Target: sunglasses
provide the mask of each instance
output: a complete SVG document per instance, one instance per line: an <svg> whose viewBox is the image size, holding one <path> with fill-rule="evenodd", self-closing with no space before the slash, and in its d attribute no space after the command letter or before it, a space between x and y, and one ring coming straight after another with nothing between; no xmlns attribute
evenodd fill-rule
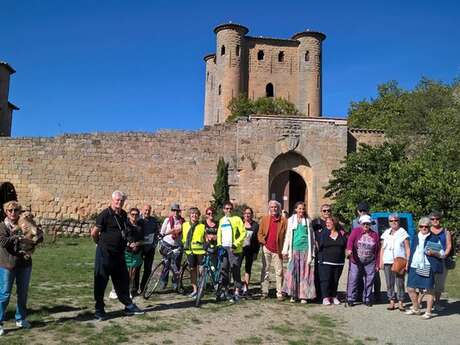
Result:
<svg viewBox="0 0 460 345"><path fill-rule="evenodd" d="M389 220L389 222L399 222L399 220L397 219L391 219L393 220Z"/></svg>
<svg viewBox="0 0 460 345"><path fill-rule="evenodd" d="M321 211L325 213L328 212L329 213L333 210L329 209L325 209Z"/></svg>
<svg viewBox="0 0 460 345"><path fill-rule="evenodd" d="M21 210L19 208L15 208L13 209L8 209L5 211L10 212L18 212Z"/></svg>
<svg viewBox="0 0 460 345"><path fill-rule="evenodd" d="M363 226L369 226L372 224L370 223L362 223Z"/></svg>
<svg viewBox="0 0 460 345"><path fill-rule="evenodd" d="M208 212L205 214L209 215L213 215L213 212Z"/></svg>
<svg viewBox="0 0 460 345"><path fill-rule="evenodd" d="M434 217L429 219L433 221L436 220L436 221L440 220L440 218Z"/></svg>
<svg viewBox="0 0 460 345"><path fill-rule="evenodd" d="M419 228L429 228L429 226L425 225L419 225Z"/></svg>

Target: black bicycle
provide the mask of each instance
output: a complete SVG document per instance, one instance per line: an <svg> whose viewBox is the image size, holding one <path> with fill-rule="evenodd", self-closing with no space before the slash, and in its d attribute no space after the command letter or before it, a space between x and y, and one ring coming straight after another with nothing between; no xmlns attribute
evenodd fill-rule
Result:
<svg viewBox="0 0 460 345"><path fill-rule="evenodd" d="M205 292L209 285L211 285L213 290L215 290L217 296L219 295L221 288L220 278L221 272L221 261L220 256L216 254L212 251L208 250L206 255L204 256L202 264L199 268L200 275L197 284L197 293L195 302L195 306L199 307L202 298ZM213 249L217 251L217 247ZM215 256L215 260L213 260L213 256Z"/></svg>
<svg viewBox="0 0 460 345"><path fill-rule="evenodd" d="M173 249L162 241L159 244L160 248L159 250L162 255L162 259L153 269L146 283L143 293L143 297L146 299L150 298L154 292L165 289L167 284L163 279L168 271L171 270L173 275L173 282L176 282L175 291L179 293L186 294L191 287L191 274L187 260L183 261L178 269L173 262L178 256L182 255L183 247L178 247Z"/></svg>

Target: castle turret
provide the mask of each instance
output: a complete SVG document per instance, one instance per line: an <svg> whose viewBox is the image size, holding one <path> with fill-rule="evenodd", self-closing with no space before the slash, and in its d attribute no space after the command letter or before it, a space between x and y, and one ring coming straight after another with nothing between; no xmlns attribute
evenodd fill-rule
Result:
<svg viewBox="0 0 460 345"><path fill-rule="evenodd" d="M204 58L206 65L205 90L205 110L204 125L208 126L212 125L216 123L215 100L215 85L216 63L216 58L215 54L207 54Z"/></svg>
<svg viewBox="0 0 460 345"><path fill-rule="evenodd" d="M17 110L20 109L8 101L9 93L10 75L15 73L15 71L9 64L0 61L0 136L10 136L11 134L12 120L13 110Z"/></svg>
<svg viewBox="0 0 460 345"><path fill-rule="evenodd" d="M322 42L326 37L322 32L305 31L296 34L291 38L300 42L298 49L299 72L298 81L298 99L297 106L301 112L310 117L320 117L322 114Z"/></svg>
<svg viewBox="0 0 460 345"><path fill-rule="evenodd" d="M242 93L246 92L244 84L245 77L242 74L243 69L241 63L244 50L244 36L248 33L248 29L241 25L229 23L217 26L214 30L216 34L216 57L214 95L216 108L214 109L215 115L214 114L215 123L219 123L224 122L229 115L228 105L233 97L237 97Z"/></svg>

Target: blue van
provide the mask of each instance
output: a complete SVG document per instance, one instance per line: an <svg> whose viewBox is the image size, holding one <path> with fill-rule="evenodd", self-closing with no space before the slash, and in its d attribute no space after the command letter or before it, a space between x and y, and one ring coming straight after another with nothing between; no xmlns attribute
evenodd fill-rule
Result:
<svg viewBox="0 0 460 345"><path fill-rule="evenodd" d="M377 227L380 235L387 229L390 227L388 220L389 215L393 213L398 213L400 220L400 226L408 232L410 239L411 244L416 234L415 227L412 213L406 212L371 212L371 218L377 223Z"/></svg>

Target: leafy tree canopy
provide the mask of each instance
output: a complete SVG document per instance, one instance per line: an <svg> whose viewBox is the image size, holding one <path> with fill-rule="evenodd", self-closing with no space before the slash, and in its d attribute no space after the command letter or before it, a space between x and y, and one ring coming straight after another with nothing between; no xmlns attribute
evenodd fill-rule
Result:
<svg viewBox="0 0 460 345"><path fill-rule="evenodd" d="M411 211L418 218L436 210L443 212L445 225L456 233L460 227L460 84L458 79L449 85L423 78L413 90L403 90L393 81L379 86L377 98L352 103L349 110L349 127L383 129L388 140L385 144L376 147L360 146L358 152L348 155L340 169L333 171L331 180L326 189L326 195L334 200L335 211L348 225L354 217L357 204L362 200L366 200L371 204L372 210Z"/></svg>
<svg viewBox="0 0 460 345"><path fill-rule="evenodd" d="M247 117L252 114L281 115L302 115L297 109L294 104L282 98L276 98L266 97L260 98L255 101L248 99L246 95L240 95L240 96L231 100L228 107L232 115L227 118L227 122L234 122L239 117Z"/></svg>

